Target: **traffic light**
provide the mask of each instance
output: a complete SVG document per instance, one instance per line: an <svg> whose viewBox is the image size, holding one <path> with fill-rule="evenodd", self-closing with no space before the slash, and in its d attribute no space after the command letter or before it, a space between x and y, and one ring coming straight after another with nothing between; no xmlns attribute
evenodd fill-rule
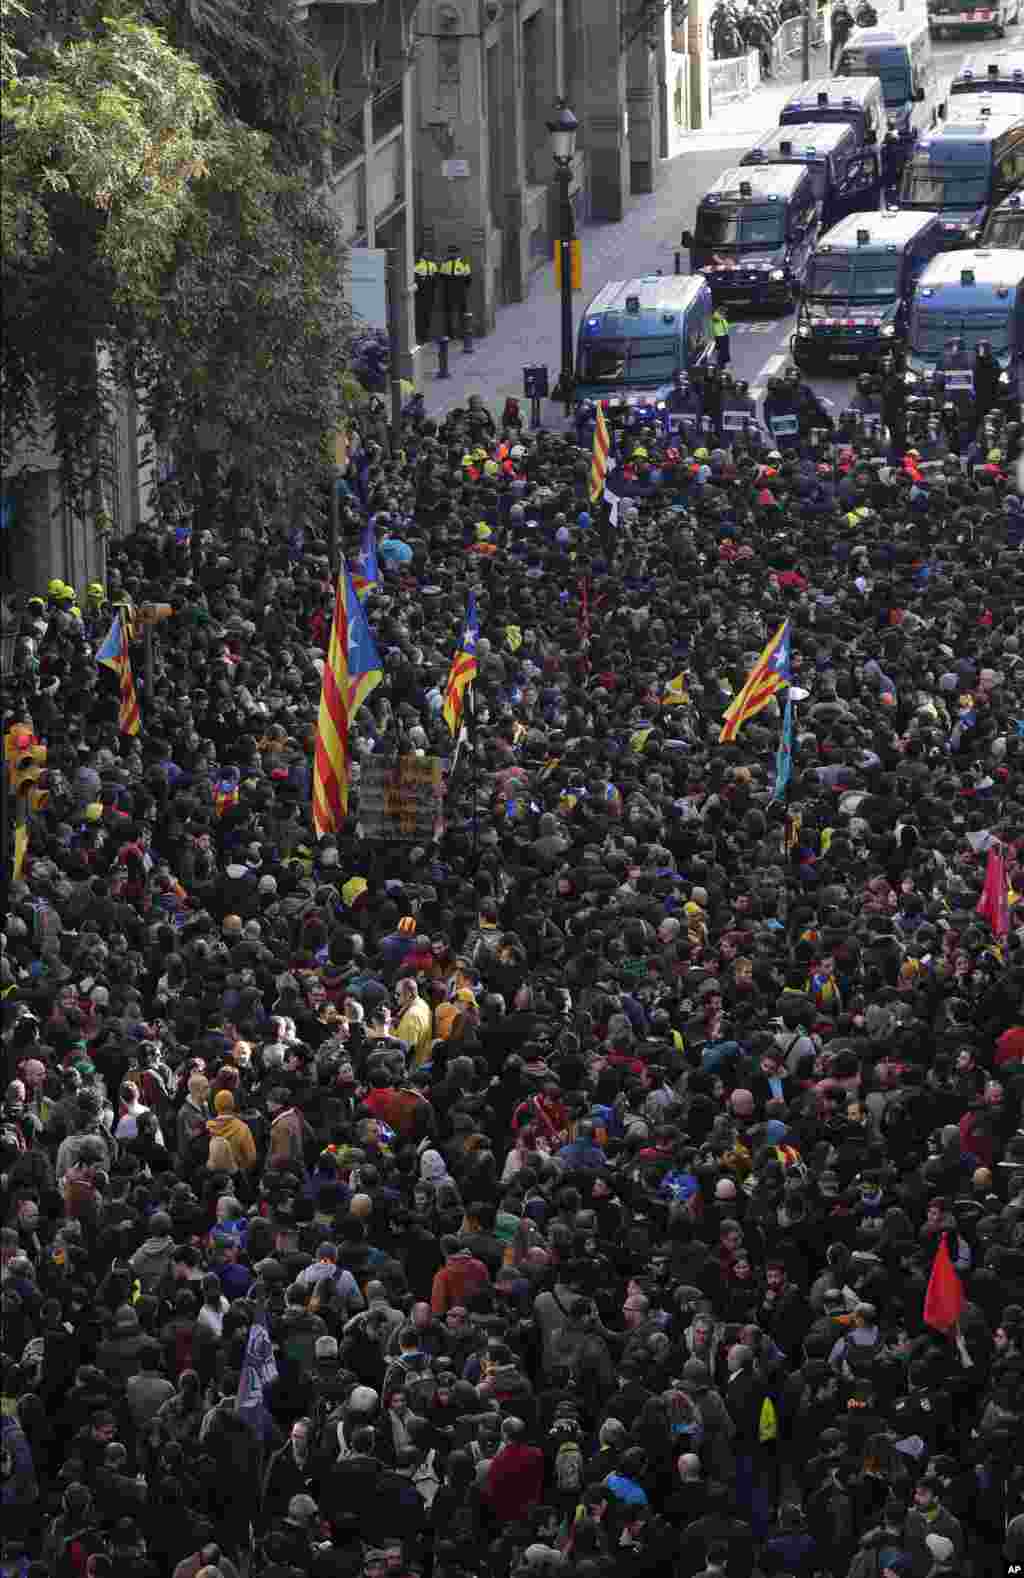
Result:
<svg viewBox="0 0 1024 1578"><path fill-rule="evenodd" d="M9 730L5 739L5 752L10 790L16 797L23 797L25 806L31 810L42 810L48 802L49 792L44 786L48 750L29 729L22 725L16 725Z"/></svg>

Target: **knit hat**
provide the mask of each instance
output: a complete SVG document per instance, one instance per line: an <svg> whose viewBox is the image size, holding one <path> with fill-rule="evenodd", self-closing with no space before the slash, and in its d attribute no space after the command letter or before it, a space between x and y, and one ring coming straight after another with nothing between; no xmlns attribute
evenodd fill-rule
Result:
<svg viewBox="0 0 1024 1578"><path fill-rule="evenodd" d="M230 1113L234 1111L234 1098L231 1092L226 1090L219 1090L214 1099L214 1106L215 1112L219 1115Z"/></svg>
<svg viewBox="0 0 1024 1578"><path fill-rule="evenodd" d="M947 1537L937 1533L931 1533L926 1536L925 1543L929 1550L933 1559L938 1562L948 1562L954 1554L954 1542Z"/></svg>
<svg viewBox="0 0 1024 1578"><path fill-rule="evenodd" d="M359 1385L354 1388L349 1398L349 1406L352 1412L357 1414L368 1415L373 1413L378 1405L379 1399L378 1392L369 1386Z"/></svg>

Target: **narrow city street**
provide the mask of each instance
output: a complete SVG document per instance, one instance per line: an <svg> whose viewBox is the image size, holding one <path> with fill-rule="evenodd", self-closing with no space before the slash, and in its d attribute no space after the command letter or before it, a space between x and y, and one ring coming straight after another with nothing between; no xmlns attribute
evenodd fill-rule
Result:
<svg viewBox="0 0 1024 1578"><path fill-rule="evenodd" d="M779 108L800 81L799 59L788 62L784 80L764 84L749 99L721 108L706 131L692 133L682 153L659 167L658 190L634 200L623 222L587 226L582 235L583 289L576 297L577 317L604 283L659 270L673 272L681 230L693 227L698 201L715 179L778 122ZM439 415L478 392L497 418L507 395L519 397L523 408L523 366L533 363L547 364L553 388L560 367L560 301L551 265L535 274L529 300L499 308L496 329L466 354L460 342L452 342L449 381L437 380L434 349L426 349L419 383L429 415ZM786 361L794 325L793 312L769 318L733 317L732 369L736 377L748 379L753 392L762 393L766 379ZM934 44L938 83L937 103L943 99L967 45L947 41ZM814 375L814 386L839 408L846 402L854 372L836 376ZM561 421L559 408L545 402L541 419L552 424ZM812 76L825 74L821 50L812 59ZM1019 39L1024 31L1018 26L1010 30L1009 41ZM682 271L690 271L684 253Z"/></svg>

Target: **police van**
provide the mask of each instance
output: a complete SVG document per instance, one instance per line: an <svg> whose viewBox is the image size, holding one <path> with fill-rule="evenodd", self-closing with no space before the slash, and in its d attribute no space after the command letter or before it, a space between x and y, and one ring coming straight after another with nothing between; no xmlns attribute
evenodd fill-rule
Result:
<svg viewBox="0 0 1024 1578"><path fill-rule="evenodd" d="M845 123L779 127L767 133L741 160L741 166L803 164L808 168L821 213L821 223L827 227L848 213L877 206L882 188L878 152L861 146L852 127Z"/></svg>
<svg viewBox="0 0 1024 1578"><path fill-rule="evenodd" d="M941 225L937 215L890 211L861 213L848 216L823 236L810 262L800 300L796 331L790 344L794 360L802 369L828 361L862 362L876 359L882 352L904 342L910 302L917 279L943 246Z"/></svg>
<svg viewBox="0 0 1024 1578"><path fill-rule="evenodd" d="M937 38L944 36L954 37L977 31L990 31L998 38L1003 38L1007 27L1020 21L1021 0L927 0L928 22L933 36Z"/></svg>
<svg viewBox="0 0 1024 1578"><path fill-rule="evenodd" d="M739 167L724 171L699 203L694 232L683 232L682 243L689 248L691 273L705 275L716 302L788 310L796 300L803 274L819 233L820 211L813 180L806 164Z"/></svg>
<svg viewBox="0 0 1024 1578"><path fill-rule="evenodd" d="M919 140L905 170L899 198L900 208L935 211L941 215L947 248L974 245L980 237L989 209L1011 193L1024 177L1024 121L1010 116L1005 119L989 118L972 121L947 121Z"/></svg>
<svg viewBox="0 0 1024 1578"><path fill-rule="evenodd" d="M984 248L1006 248L1024 250L1024 189L1012 194L991 211L978 245Z"/></svg>
<svg viewBox="0 0 1024 1578"><path fill-rule="evenodd" d="M933 123L936 76L930 35L926 21L902 25L854 28L842 49L836 67L837 74L845 78L878 78L881 83L888 128L908 147L919 133Z"/></svg>
<svg viewBox="0 0 1024 1578"><path fill-rule="evenodd" d="M879 142L886 125L886 117L881 81L877 78L836 76L802 84L786 102L780 114L780 126L806 125L810 123L844 123L852 126L861 145L873 145Z"/></svg>
<svg viewBox="0 0 1024 1578"><path fill-rule="evenodd" d="M711 322L712 306L711 292L703 277L654 275L607 283L590 302L583 315L578 330L576 396L580 402L606 400L615 405L648 405L664 399L672 392L677 373L686 373L709 362L712 356Z"/></svg>
<svg viewBox="0 0 1024 1578"><path fill-rule="evenodd" d="M971 249L963 252L941 254L928 266L917 285L911 306L907 348L907 381L910 386L945 364L950 342L956 341L967 356L972 358L982 340L988 342L1001 368L1000 381L1007 400L1018 400L1024 390L1024 251Z"/></svg>

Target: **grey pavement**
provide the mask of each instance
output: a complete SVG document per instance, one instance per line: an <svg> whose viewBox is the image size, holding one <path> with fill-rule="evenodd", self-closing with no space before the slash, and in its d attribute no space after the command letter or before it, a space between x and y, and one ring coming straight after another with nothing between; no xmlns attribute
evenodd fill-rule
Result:
<svg viewBox="0 0 1024 1578"><path fill-rule="evenodd" d="M623 222L586 225L582 233L583 289L574 296L575 319L605 282L657 271L672 272L681 230L693 227L697 202L717 176L778 121L779 108L801 75L799 59L793 59L782 77L764 84L747 99L723 107L705 130L690 134L681 153L659 166L656 191L634 199ZM434 349L425 349L419 382L428 415L438 416L455 406L464 406L470 394L480 394L497 420L507 395L518 397L525 419L530 405L523 397L523 366L536 363L547 364L553 388L560 366L560 299L550 264L534 275L528 300L499 308L494 332L476 342L468 355L457 340L451 344L449 381L437 380ZM767 376L785 361L792 328L792 315L778 318L734 322L732 340L733 371L760 391ZM964 50L961 44L936 45L940 97ZM837 405L844 403L849 378L815 378L815 385ZM544 401L541 418L547 425L561 425L561 408ZM825 71L822 50L812 61L812 76Z"/></svg>

